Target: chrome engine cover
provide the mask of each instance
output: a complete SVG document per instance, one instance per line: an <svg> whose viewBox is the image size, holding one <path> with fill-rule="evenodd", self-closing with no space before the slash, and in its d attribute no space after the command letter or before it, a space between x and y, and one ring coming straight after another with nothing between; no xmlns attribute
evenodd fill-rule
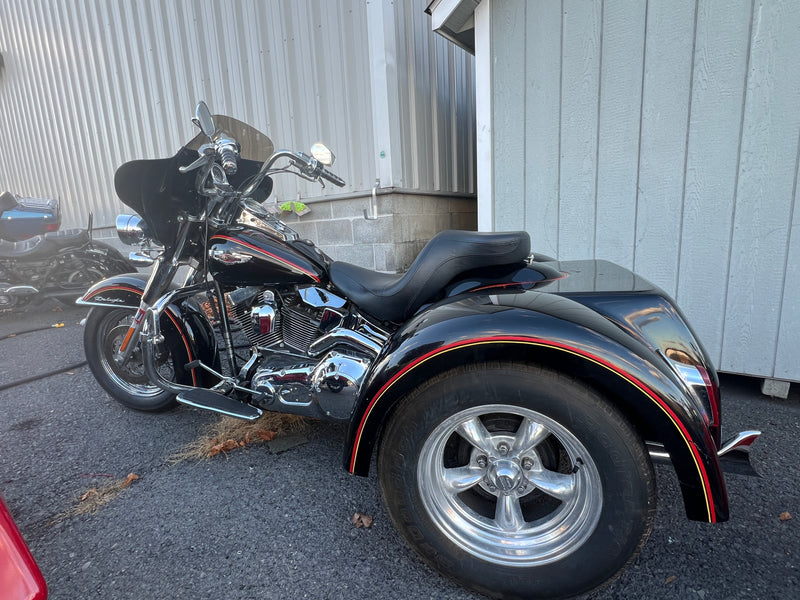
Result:
<svg viewBox="0 0 800 600"><path fill-rule="evenodd" d="M345 354L332 350L317 362L279 368L264 367L257 370L251 381L252 388L262 393L266 403L261 403L262 408L331 420L345 421L349 419L363 379L372 361L368 358Z"/></svg>
<svg viewBox="0 0 800 600"><path fill-rule="evenodd" d="M347 310L347 301L324 289L316 287L303 288L291 295L280 295L274 290L252 286L235 290L225 295L228 313L232 321L237 323L253 348L254 354L240 376L249 379L249 388L255 391L254 402L264 409L297 414L328 420L348 421L365 374L389 336L372 326L356 313Z"/></svg>

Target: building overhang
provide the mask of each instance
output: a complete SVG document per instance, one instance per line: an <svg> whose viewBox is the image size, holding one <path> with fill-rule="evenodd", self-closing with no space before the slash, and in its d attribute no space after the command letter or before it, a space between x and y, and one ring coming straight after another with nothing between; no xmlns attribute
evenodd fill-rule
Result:
<svg viewBox="0 0 800 600"><path fill-rule="evenodd" d="M432 30L448 39L471 54L475 55L475 35L474 12L481 0L433 0L424 11L431 16L431 24Z"/></svg>

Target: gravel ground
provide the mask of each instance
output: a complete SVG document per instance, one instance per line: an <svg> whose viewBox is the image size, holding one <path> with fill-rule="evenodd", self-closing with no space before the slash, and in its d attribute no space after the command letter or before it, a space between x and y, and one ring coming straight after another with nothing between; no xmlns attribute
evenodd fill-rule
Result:
<svg viewBox="0 0 800 600"><path fill-rule="evenodd" d="M99 598L129 599L156 598L405 598L477 598L428 569L403 543L382 506L375 478L350 477L340 466L345 427L313 422L304 444L273 455L265 445L253 446L205 461L171 464L166 458L197 436L216 416L187 408L154 415L127 410L106 395L85 367L45 376L83 360L81 319L86 309L70 308L56 313L49 304L23 314L0 314L0 336L41 327L46 329L0 340L0 386L41 374L43 378L0 390L0 490L42 569L52 599ZM658 467L659 509L655 529L639 560L618 580L592 598L786 599L800 597L800 470L797 443L800 438L800 394L795 390L787 401L770 400L758 394L758 381L727 376L723 381L725 433L753 428L765 432L752 451L763 478L728 477L732 521L717 526L686 521L678 488L671 469ZM130 474L140 478L95 514L71 517L53 525L52 520L75 505L76 499L91 488ZM356 529L349 521L355 511L375 517L371 529ZM781 522L784 511L794 518ZM64 328L48 327L63 322Z"/></svg>

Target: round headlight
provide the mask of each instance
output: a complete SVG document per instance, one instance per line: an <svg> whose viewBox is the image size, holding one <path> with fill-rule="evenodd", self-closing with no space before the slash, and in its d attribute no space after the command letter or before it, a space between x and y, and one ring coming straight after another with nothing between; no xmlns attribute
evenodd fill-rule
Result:
<svg viewBox="0 0 800 600"><path fill-rule="evenodd" d="M134 215L120 214L116 220L116 227L118 236L122 243L129 245L133 245L141 243L147 238L144 228L144 221L138 216Z"/></svg>

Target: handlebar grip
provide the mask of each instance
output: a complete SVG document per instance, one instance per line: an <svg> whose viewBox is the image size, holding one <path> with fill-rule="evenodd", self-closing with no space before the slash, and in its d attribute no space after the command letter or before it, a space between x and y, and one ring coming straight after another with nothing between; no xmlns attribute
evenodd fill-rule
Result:
<svg viewBox="0 0 800 600"><path fill-rule="evenodd" d="M330 171L323 167L322 167L320 172L320 176L323 177L330 182L339 187L343 187L346 183L345 181Z"/></svg>
<svg viewBox="0 0 800 600"><path fill-rule="evenodd" d="M222 167L226 174L231 175L235 174L237 170L237 152L231 145L225 144L220 147L219 152L220 161L222 165Z"/></svg>

